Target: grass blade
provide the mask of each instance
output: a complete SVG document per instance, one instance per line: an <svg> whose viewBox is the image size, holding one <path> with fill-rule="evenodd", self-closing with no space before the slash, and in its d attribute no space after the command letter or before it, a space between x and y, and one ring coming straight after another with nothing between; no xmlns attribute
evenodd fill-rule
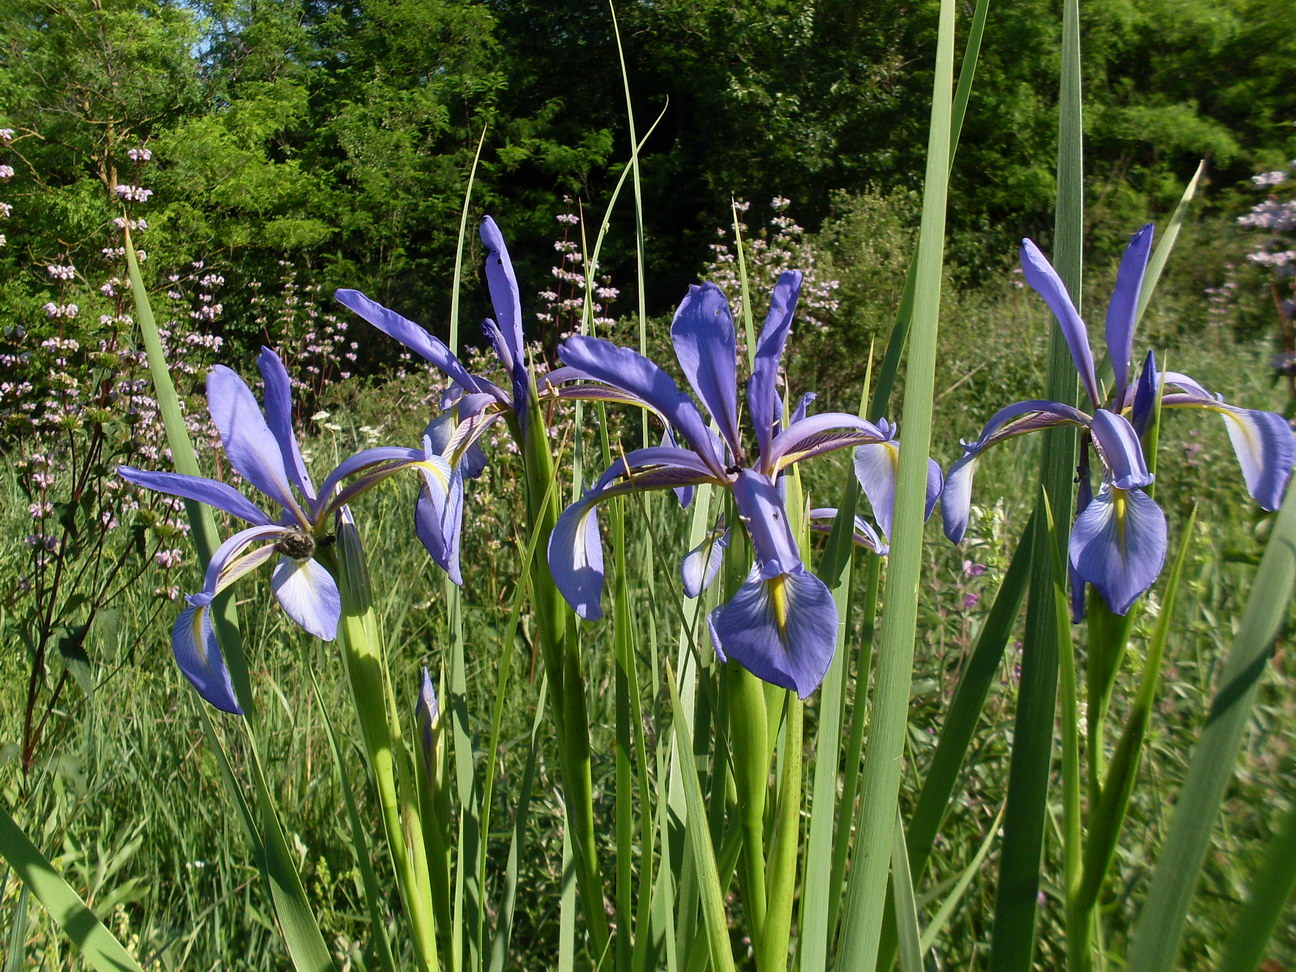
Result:
<svg viewBox="0 0 1296 972"><path fill-rule="evenodd" d="M0 853L30 891L44 906L59 926L80 951L87 965L99 972L141 972L140 966L56 870L16 823L4 807L0 807Z"/></svg>
<svg viewBox="0 0 1296 972"><path fill-rule="evenodd" d="M1266 946L1296 888L1296 820L1296 804L1288 810L1267 849L1261 869L1250 889L1245 903L1238 911L1233 928L1226 943L1219 968L1224 972L1250 972L1259 966L1264 957Z"/></svg>
<svg viewBox="0 0 1296 972"><path fill-rule="evenodd" d="M902 972L922 972L923 966L918 921L912 880L905 843L903 822L897 805L896 821L893 831L893 843L891 859L891 883L899 946L899 965Z"/></svg>
<svg viewBox="0 0 1296 972"><path fill-rule="evenodd" d="M1221 673L1220 682L1171 819L1170 827L1131 944L1127 966L1145 972L1169 972L1174 966L1187 913L1209 847L1211 834L1245 734L1261 676L1265 670L1274 638L1285 618L1296 581L1296 491L1290 488L1255 576L1237 635Z"/></svg>
<svg viewBox="0 0 1296 972"><path fill-rule="evenodd" d="M922 220L916 269L914 324L909 349L895 516L878 660L875 702L865 758L861 792L862 817L854 854L854 866L840 962L843 969L870 969L874 965L887 894L887 878L910 693L921 569L927 460L930 444L949 167L953 76L954 6L952 0L941 0Z"/></svg>
<svg viewBox="0 0 1296 972"><path fill-rule="evenodd" d="M1051 761L1060 651L1071 651L1070 644L1058 644L1051 565L1057 541L1045 530L1036 528L1032 556L1034 567L1029 592L1018 705L1015 720L1001 862L996 897L990 961L991 972L1023 972L1031 967ZM1080 306L1083 218L1083 164L1079 0L1065 0L1059 106L1058 191L1053 263L1076 305ZM1070 429L1045 431L1040 480L1052 509L1070 512L1073 507L1073 477L1076 464L1076 438ZM1053 331L1046 399L1071 404L1077 399L1077 375L1060 328Z"/></svg>

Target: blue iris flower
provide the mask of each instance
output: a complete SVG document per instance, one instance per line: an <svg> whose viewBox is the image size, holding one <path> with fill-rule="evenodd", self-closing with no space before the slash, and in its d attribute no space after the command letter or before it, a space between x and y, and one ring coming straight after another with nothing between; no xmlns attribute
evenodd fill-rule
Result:
<svg viewBox="0 0 1296 972"><path fill-rule="evenodd" d="M451 503L451 476L448 464L425 443L422 449L383 447L364 450L341 463L316 490L308 474L291 425L291 383L280 358L266 347L257 361L265 385L265 414L245 382L231 369L216 365L206 380L209 410L231 467L279 508L276 516L269 515L228 484L203 477L118 467L118 474L136 485L213 506L251 525L223 541L210 560L201 592L187 596L188 605L172 629L172 647L178 666L205 700L222 711L242 714L211 621L211 603L228 586L263 563L279 557L271 579L274 594L284 611L307 632L326 641L335 637L342 607L336 580L315 557L321 545L331 540L335 518L346 515L346 504L372 486L403 469L417 469L422 477L432 515L442 516Z"/></svg>
<svg viewBox="0 0 1296 972"><path fill-rule="evenodd" d="M792 464L839 448L858 448L856 469L876 514L889 522L897 446L893 428L839 412L805 417L803 407L783 429L783 407L775 385L799 292L802 275L792 270L780 276L756 348L752 373L745 388L755 447L750 453L739 431L735 328L725 294L714 284L691 287L674 318L671 334L678 360L695 394L707 407L718 433L710 428L695 404L659 366L632 350L590 337L569 337L558 350L566 367L550 375L552 382L579 382L579 396L629 403L652 410L669 428L664 444L632 450L606 470L591 489L561 514L549 541L550 570L561 593L583 619L598 619L605 568L595 506L604 499L636 490L675 488L685 503L692 488L706 482L728 490L755 552L755 565L732 599L710 614L710 628L719 658L734 660L761 679L808 696L821 683L833 655L839 616L827 586L806 568L789 522L778 479ZM721 524L684 561L685 592L695 596L716 576L728 534ZM931 464L928 513L940 490L940 469ZM864 527L875 548L882 546L873 532ZM821 520L834 511L817 511Z"/></svg>
<svg viewBox="0 0 1296 972"><path fill-rule="evenodd" d="M495 317L484 321L482 327L508 379L504 388L485 377L470 373L446 344L415 323L355 290L336 290L334 298L375 327L431 363L451 380L453 388L443 403L447 410L429 425L425 439L430 453L446 460L451 470L451 500L447 508L440 508L428 491L421 493L416 510L416 523L425 547L456 584L463 584L458 560L462 518L463 480L477 477L486 463L477 441L484 432L499 421L509 422L520 439L526 436L531 379L523 345L519 288L503 236L493 219L487 215L480 224L480 236L486 248L485 274Z"/></svg>
<svg viewBox="0 0 1296 972"><path fill-rule="evenodd" d="M1092 408L1089 413L1058 402L1036 400L1013 403L992 416L976 442L964 443L964 455L949 468L942 499L945 534L958 544L966 531L975 463L985 449L1010 437L1045 428L1071 424L1083 431L1076 519L1069 539L1069 560L1073 578L1073 612L1078 619L1085 581L1095 586L1113 612L1123 615L1160 574L1166 554L1166 521L1163 512L1144 490L1152 481L1140 442L1160 395L1162 408L1194 407L1213 411L1223 418L1249 493L1266 511L1278 508L1296 456L1296 443L1289 423L1279 414L1230 406L1184 374L1157 372L1153 353L1148 353L1137 383L1132 380L1133 337L1140 294L1152 244L1153 226L1148 224L1132 237L1121 262L1107 313L1105 335L1114 381L1107 396L1100 388L1086 328L1057 273L1032 240L1023 240L1020 260L1028 284L1041 295L1059 323ZM1089 474L1089 446L1098 460L1102 473L1097 495L1093 495Z"/></svg>

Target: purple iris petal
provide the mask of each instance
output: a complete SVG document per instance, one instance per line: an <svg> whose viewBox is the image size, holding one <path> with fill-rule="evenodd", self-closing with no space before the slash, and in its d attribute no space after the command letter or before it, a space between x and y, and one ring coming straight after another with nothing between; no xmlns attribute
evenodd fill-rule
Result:
<svg viewBox="0 0 1296 972"><path fill-rule="evenodd" d="M526 421L529 384L523 341L519 288L503 236L498 227L489 215L482 219L479 230L480 236L488 251L485 263L485 274L495 315L496 329L500 339L496 344L497 354L511 378L514 410L522 423Z"/></svg>
<svg viewBox="0 0 1296 972"><path fill-rule="evenodd" d="M796 691L801 698L807 698L821 683L835 651L838 616L833 597L821 580L797 563L792 571L768 577L756 566L731 600L711 613L712 632L725 657L734 660L763 681Z"/></svg>
<svg viewBox="0 0 1296 972"><path fill-rule="evenodd" d="M682 560L681 571L684 594L691 598L696 598L711 585L718 574L723 562L724 551L729 546L730 530L726 528L722 519L704 538L701 543L690 551Z"/></svg>
<svg viewBox="0 0 1296 972"><path fill-rule="evenodd" d="M751 538L762 578L769 579L777 575L786 574L802 566L801 557L790 527L783 499L775 482L767 476L749 469L740 469L731 487L735 502Z"/></svg>
<svg viewBox="0 0 1296 972"><path fill-rule="evenodd" d="M830 412L804 418L791 424L774 438L766 452L762 454L761 468L770 473L777 472L794 463L837 449L884 441L890 438L887 430L849 413Z"/></svg>
<svg viewBox="0 0 1296 972"><path fill-rule="evenodd" d="M1270 412L1227 407L1218 409L1225 422L1231 443L1240 464L1248 491L1258 504L1268 511L1277 510L1281 504L1286 485L1296 458L1296 447L1290 423L1280 415Z"/></svg>
<svg viewBox="0 0 1296 972"><path fill-rule="evenodd" d="M1125 404L1131 404L1131 422L1141 437L1147 430L1161 387L1154 352L1149 351L1146 358L1136 386L1125 397Z"/></svg>
<svg viewBox="0 0 1296 972"><path fill-rule="evenodd" d="M780 275L773 292L770 309L758 338L752 372L747 384L747 398L760 456L767 455L781 419L781 406L776 388L778 370L791 325L803 278L799 271L786 271Z"/></svg>
<svg viewBox="0 0 1296 972"><path fill-rule="evenodd" d="M1031 240L1024 238L1021 248L1021 265L1028 284L1041 295L1059 323L1082 382L1095 406L1101 401L1086 327L1075 308L1065 286L1047 259Z"/></svg>
<svg viewBox="0 0 1296 972"><path fill-rule="evenodd" d="M452 469L438 457L443 466L432 469L420 466L421 484L415 508L415 522L416 534L435 563L446 571L452 582L461 586L463 582L459 562L459 555L463 510L463 476L459 469Z"/></svg>
<svg viewBox="0 0 1296 972"><path fill-rule="evenodd" d="M190 606L183 611L173 626L172 635L173 654L181 671L204 700L221 711L237 715L244 714L235 696L230 676L221 653L210 615L211 596L205 593L188 597Z"/></svg>
<svg viewBox="0 0 1296 972"><path fill-rule="evenodd" d="M552 577L560 592L580 617L590 621L601 617L600 599L604 575L602 548L596 512L597 504L608 497L637 489L675 488L713 481L713 473L694 452L659 445L633 451L611 465L593 487L561 514L550 536L547 553Z"/></svg>
<svg viewBox="0 0 1296 972"><path fill-rule="evenodd" d="M865 547L880 555L886 555L889 548L863 517L856 515L854 518L853 541L856 545ZM839 511L834 508L816 508L809 511L808 517L810 529L815 532L830 533Z"/></svg>
<svg viewBox="0 0 1296 972"><path fill-rule="evenodd" d="M293 495L279 444L267 425L261 410L251 392L241 378L227 367L217 365L210 372L207 381L207 394L212 420L220 435L227 458L238 473L291 514L305 527L309 522Z"/></svg>
<svg viewBox="0 0 1296 972"><path fill-rule="evenodd" d="M1159 574L1164 562L1167 539L1165 516L1155 502L1139 489L1122 490L1107 483L1077 518L1070 536L1069 557L1071 565L1082 579L1094 585L1114 613L1124 615L1135 599L1150 587Z"/></svg>
<svg viewBox="0 0 1296 972"><path fill-rule="evenodd" d="M278 541L293 533L295 529L272 524L252 527L238 532L225 540L212 555L205 572L204 591L214 597L237 580L271 558L274 552L274 545L270 543L244 554L245 549L255 543L274 540Z"/></svg>
<svg viewBox="0 0 1296 972"><path fill-rule="evenodd" d="M896 484L898 472L899 445L897 440L891 439L861 446L854 451L853 462L856 477L868 500L875 520L885 536L892 538L892 522Z"/></svg>
<svg viewBox="0 0 1296 972"><path fill-rule="evenodd" d="M1117 489L1126 490L1144 487L1150 484L1154 478L1148 470L1139 438L1130 422L1122 416L1104 409L1097 409L1094 415L1091 427L1093 442L1103 463L1105 471L1104 478L1110 480Z"/></svg>
<svg viewBox="0 0 1296 972"><path fill-rule="evenodd" d="M325 478L319 494L322 508L336 508L354 497L359 490L348 487L331 503L332 492L347 478L363 473L372 473L377 471L376 467L382 467L391 474L411 463L421 461L424 457L423 451L404 447L374 447L360 452L346 459ZM366 477L365 489L375 484Z"/></svg>
<svg viewBox="0 0 1296 972"><path fill-rule="evenodd" d="M1009 405L999 410L987 423L977 442L964 444L964 453L950 468L944 479L941 495L944 533L954 543L960 543L965 533L970 511L970 499L976 461L985 449L1008 438L1040 429L1069 424L1085 427L1089 422L1088 416L1071 406L1045 400L1027 400Z"/></svg>
<svg viewBox="0 0 1296 972"><path fill-rule="evenodd" d="M1122 258L1106 318L1106 341L1115 379L1114 400L1122 401L1127 386L1132 355L1136 310L1153 240L1154 226L1148 223L1133 236Z"/></svg>
<svg viewBox="0 0 1296 972"><path fill-rule="evenodd" d="M803 420L807 417L808 409L811 404L819 395L815 392L806 392L802 396L790 417L789 426L797 423Z"/></svg>
<svg viewBox="0 0 1296 972"><path fill-rule="evenodd" d="M117 472L123 478L137 485L156 491L203 503L224 511L255 525L265 525L273 522L267 515L231 486L218 481L184 474L146 471L127 466L117 466Z"/></svg>
<svg viewBox="0 0 1296 972"><path fill-rule="evenodd" d="M341 289L334 292L335 299L381 331L427 360L466 390L494 394L500 401L508 398L492 384L469 373L444 343L430 334L422 327L372 300L357 290Z"/></svg>
<svg viewBox="0 0 1296 972"><path fill-rule="evenodd" d="M313 559L296 560L284 555L272 574L272 589L282 608L300 626L311 635L326 641L334 640L341 613L340 594L335 580L325 568Z"/></svg>
<svg viewBox="0 0 1296 972"><path fill-rule="evenodd" d="M283 457L290 480L299 490L308 503L314 503L315 493L307 471L293 430L292 417L291 382L282 361L274 351L264 346L258 358L258 369L262 375L264 386L263 400L268 424Z"/></svg>
<svg viewBox="0 0 1296 972"><path fill-rule="evenodd" d="M596 380L621 389L631 395L646 402L667 418L668 422L717 476L722 475L725 466L715 446L714 440L695 405L679 389L673 379L654 363L630 349L617 346L601 339L574 336L563 342L559 349L559 356L566 364L581 370Z"/></svg>
<svg viewBox="0 0 1296 972"><path fill-rule="evenodd" d="M697 396L705 403L734 457L742 453L737 423L736 376L736 337L731 313L724 293L715 284L707 283L700 286L692 286L678 308L671 326L672 342L685 375Z"/></svg>

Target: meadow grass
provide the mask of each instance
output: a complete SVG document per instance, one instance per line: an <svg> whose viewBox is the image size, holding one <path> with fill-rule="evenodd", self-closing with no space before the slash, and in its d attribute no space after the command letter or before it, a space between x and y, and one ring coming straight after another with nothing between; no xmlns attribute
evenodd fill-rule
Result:
<svg viewBox="0 0 1296 972"><path fill-rule="evenodd" d="M89 645L96 690L67 690L56 709L35 765L24 775L16 751L29 671L21 649L0 654L0 789L18 821L144 966L171 969L275 969L288 967L268 902L196 717L197 700L171 663L168 641L174 607L155 597L148 575L117 604L122 616L112 634ZM1162 431L1160 493L1175 544L1192 503L1215 513L1199 519L1139 785L1102 908L1113 951L1119 955L1158 848L1267 528L1221 463L1229 462L1223 430L1174 414ZM367 920L351 843L340 811L341 791L307 673L315 674L354 774L361 771L357 729L347 714L340 658L269 610L264 580L239 589L244 635L262 712L263 756L309 898L342 967L363 967ZM1034 497L1025 470L1034 469L1034 445L1017 441L985 457L977 495L997 498L975 509L969 542L957 550L928 527L901 791L902 813L910 809L954 685ZM1296 801L1290 727L1296 708L1296 670L1280 647L1265 686L1193 908L1184 950L1185 969L1209 969L1279 807ZM937 367L934 453L945 462L985 418L983 402L1027 394L1042 367L1046 336L1039 312L1004 280L998 300L981 291L950 296L961 339ZM463 626L470 726L479 761L490 735L491 692L510 600L519 581L512 525L520 521L523 493L511 466L497 462L475 486L463 553L468 572ZM409 535L411 490L399 485L361 500L378 613L387 638L393 680L413 705L419 669L444 666L442 579ZM1004 798L1015 694L1016 657L1010 649L984 709L959 796L939 835L937 862L915 891L927 911L981 846ZM518 868L519 897L507 968L548 968L559 929L563 880L560 790L544 743ZM341 383L306 445L318 468L354 451L379 426L386 441L405 441L425 423L421 376L384 384ZM1145 326L1165 341L1170 364L1253 408L1283 404L1264 374L1265 348L1235 344L1227 333L1190 336L1173 298ZM487 839L487 874L503 874L541 670L524 623L496 751L496 807ZM594 802L603 850L612 860L614 806L622 797L612 753L617 720L612 630L587 625L583 649L589 694ZM674 553L636 561L627 588L640 645L670 639L679 584ZM940 952L948 968L980 968L988 954L995 848L941 935ZM75 953L39 908L29 907L10 931L20 969L75 967ZM0 568L10 577L24 569L25 504L10 463L0 463ZM1037 969L1062 967L1064 920L1057 887L1044 885ZM655 550L683 551L688 516L656 495L647 500ZM640 677L647 744L656 753L667 741L660 673ZM1158 588L1135 626L1116 706L1134 690L1134 662L1151 629ZM841 479L841 463L821 465L803 483L810 495L831 494ZM1296 927L1281 924L1268 954L1280 964L1296 961ZM11 875L0 871L3 910L17 916L21 891ZM0 606L0 643L18 646L14 604ZM227 739L237 773L245 780L246 752L233 735ZM1049 836L1045 874L1059 874L1057 841ZM362 818L378 819L368 788L359 787ZM854 667L866 663L855 634L847 633ZM393 888L388 866L375 856L382 887ZM855 572L853 593L864 597L865 571ZM978 577L963 571L965 559L987 566Z"/></svg>

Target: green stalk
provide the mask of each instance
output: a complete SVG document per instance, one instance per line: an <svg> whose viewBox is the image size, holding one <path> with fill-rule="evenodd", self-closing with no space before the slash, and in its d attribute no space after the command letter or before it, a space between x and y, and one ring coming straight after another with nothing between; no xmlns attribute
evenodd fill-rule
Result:
<svg viewBox="0 0 1296 972"><path fill-rule="evenodd" d="M796 892L796 860L799 843L803 780L803 739L804 703L792 692L786 692L786 718L784 726L783 755L768 863L766 921L761 944L767 962L761 972L782 972L786 969L791 925L791 915Z"/></svg>
<svg viewBox="0 0 1296 972"><path fill-rule="evenodd" d="M930 447L951 135L951 91L953 86L954 0L942 0L936 53L923 208L917 264L913 327L909 349L895 514L895 533L892 543L878 659L875 701L865 756L861 824L856 843L850 896L839 968L865 971L874 966L887 895L887 882L911 688L918 596L921 580L927 459Z"/></svg>
<svg viewBox="0 0 1296 972"><path fill-rule="evenodd" d="M422 840L406 841L404 821L408 820L411 834L422 834L417 795L403 777L401 764L406 757L395 719L394 702L385 674L385 662L377 632L364 553L354 524L344 519L338 529L338 555L332 558L342 599L342 615L337 638L343 654L363 742L377 788L384 830L402 901L410 922L415 948L421 968L435 972L439 967L428 863Z"/></svg>
<svg viewBox="0 0 1296 972"><path fill-rule="evenodd" d="M743 835L742 857L743 901L748 917L748 929L757 958L757 967L765 972L764 930L766 914L766 895L764 841L764 816L769 773L767 712L762 681L734 663L730 676L730 722L738 816Z"/></svg>
<svg viewBox="0 0 1296 972"><path fill-rule="evenodd" d="M1072 650L1069 639L1059 644L1052 582L1048 565L1055 557L1065 557L1058 540L1046 530L1037 530L1032 558L1033 570L1029 592L1018 704L1015 720L1003 838L989 965L991 972L1024 972L1031 967L1035 941L1035 927L1054 732L1059 652ZM1058 192L1053 264L1079 310L1080 306L1083 217L1083 167L1079 11L1078 0L1065 0L1059 109ZM1071 512L1073 505L1073 482L1077 447L1074 433L1067 428L1045 431L1040 480L1052 510ZM1078 377L1061 329L1053 329L1046 399L1071 404L1077 400Z"/></svg>
<svg viewBox="0 0 1296 972"><path fill-rule="evenodd" d="M596 852L588 717L575 622L549 572L547 556L536 556L531 561L530 578L538 631L553 698L552 706L559 740L559 761L578 885L587 922L592 954L597 962L610 943L610 929L603 905L603 881ZM545 549L559 513L554 480L553 461L533 382L528 435L523 443L529 516L532 530L538 534L538 548Z"/></svg>

